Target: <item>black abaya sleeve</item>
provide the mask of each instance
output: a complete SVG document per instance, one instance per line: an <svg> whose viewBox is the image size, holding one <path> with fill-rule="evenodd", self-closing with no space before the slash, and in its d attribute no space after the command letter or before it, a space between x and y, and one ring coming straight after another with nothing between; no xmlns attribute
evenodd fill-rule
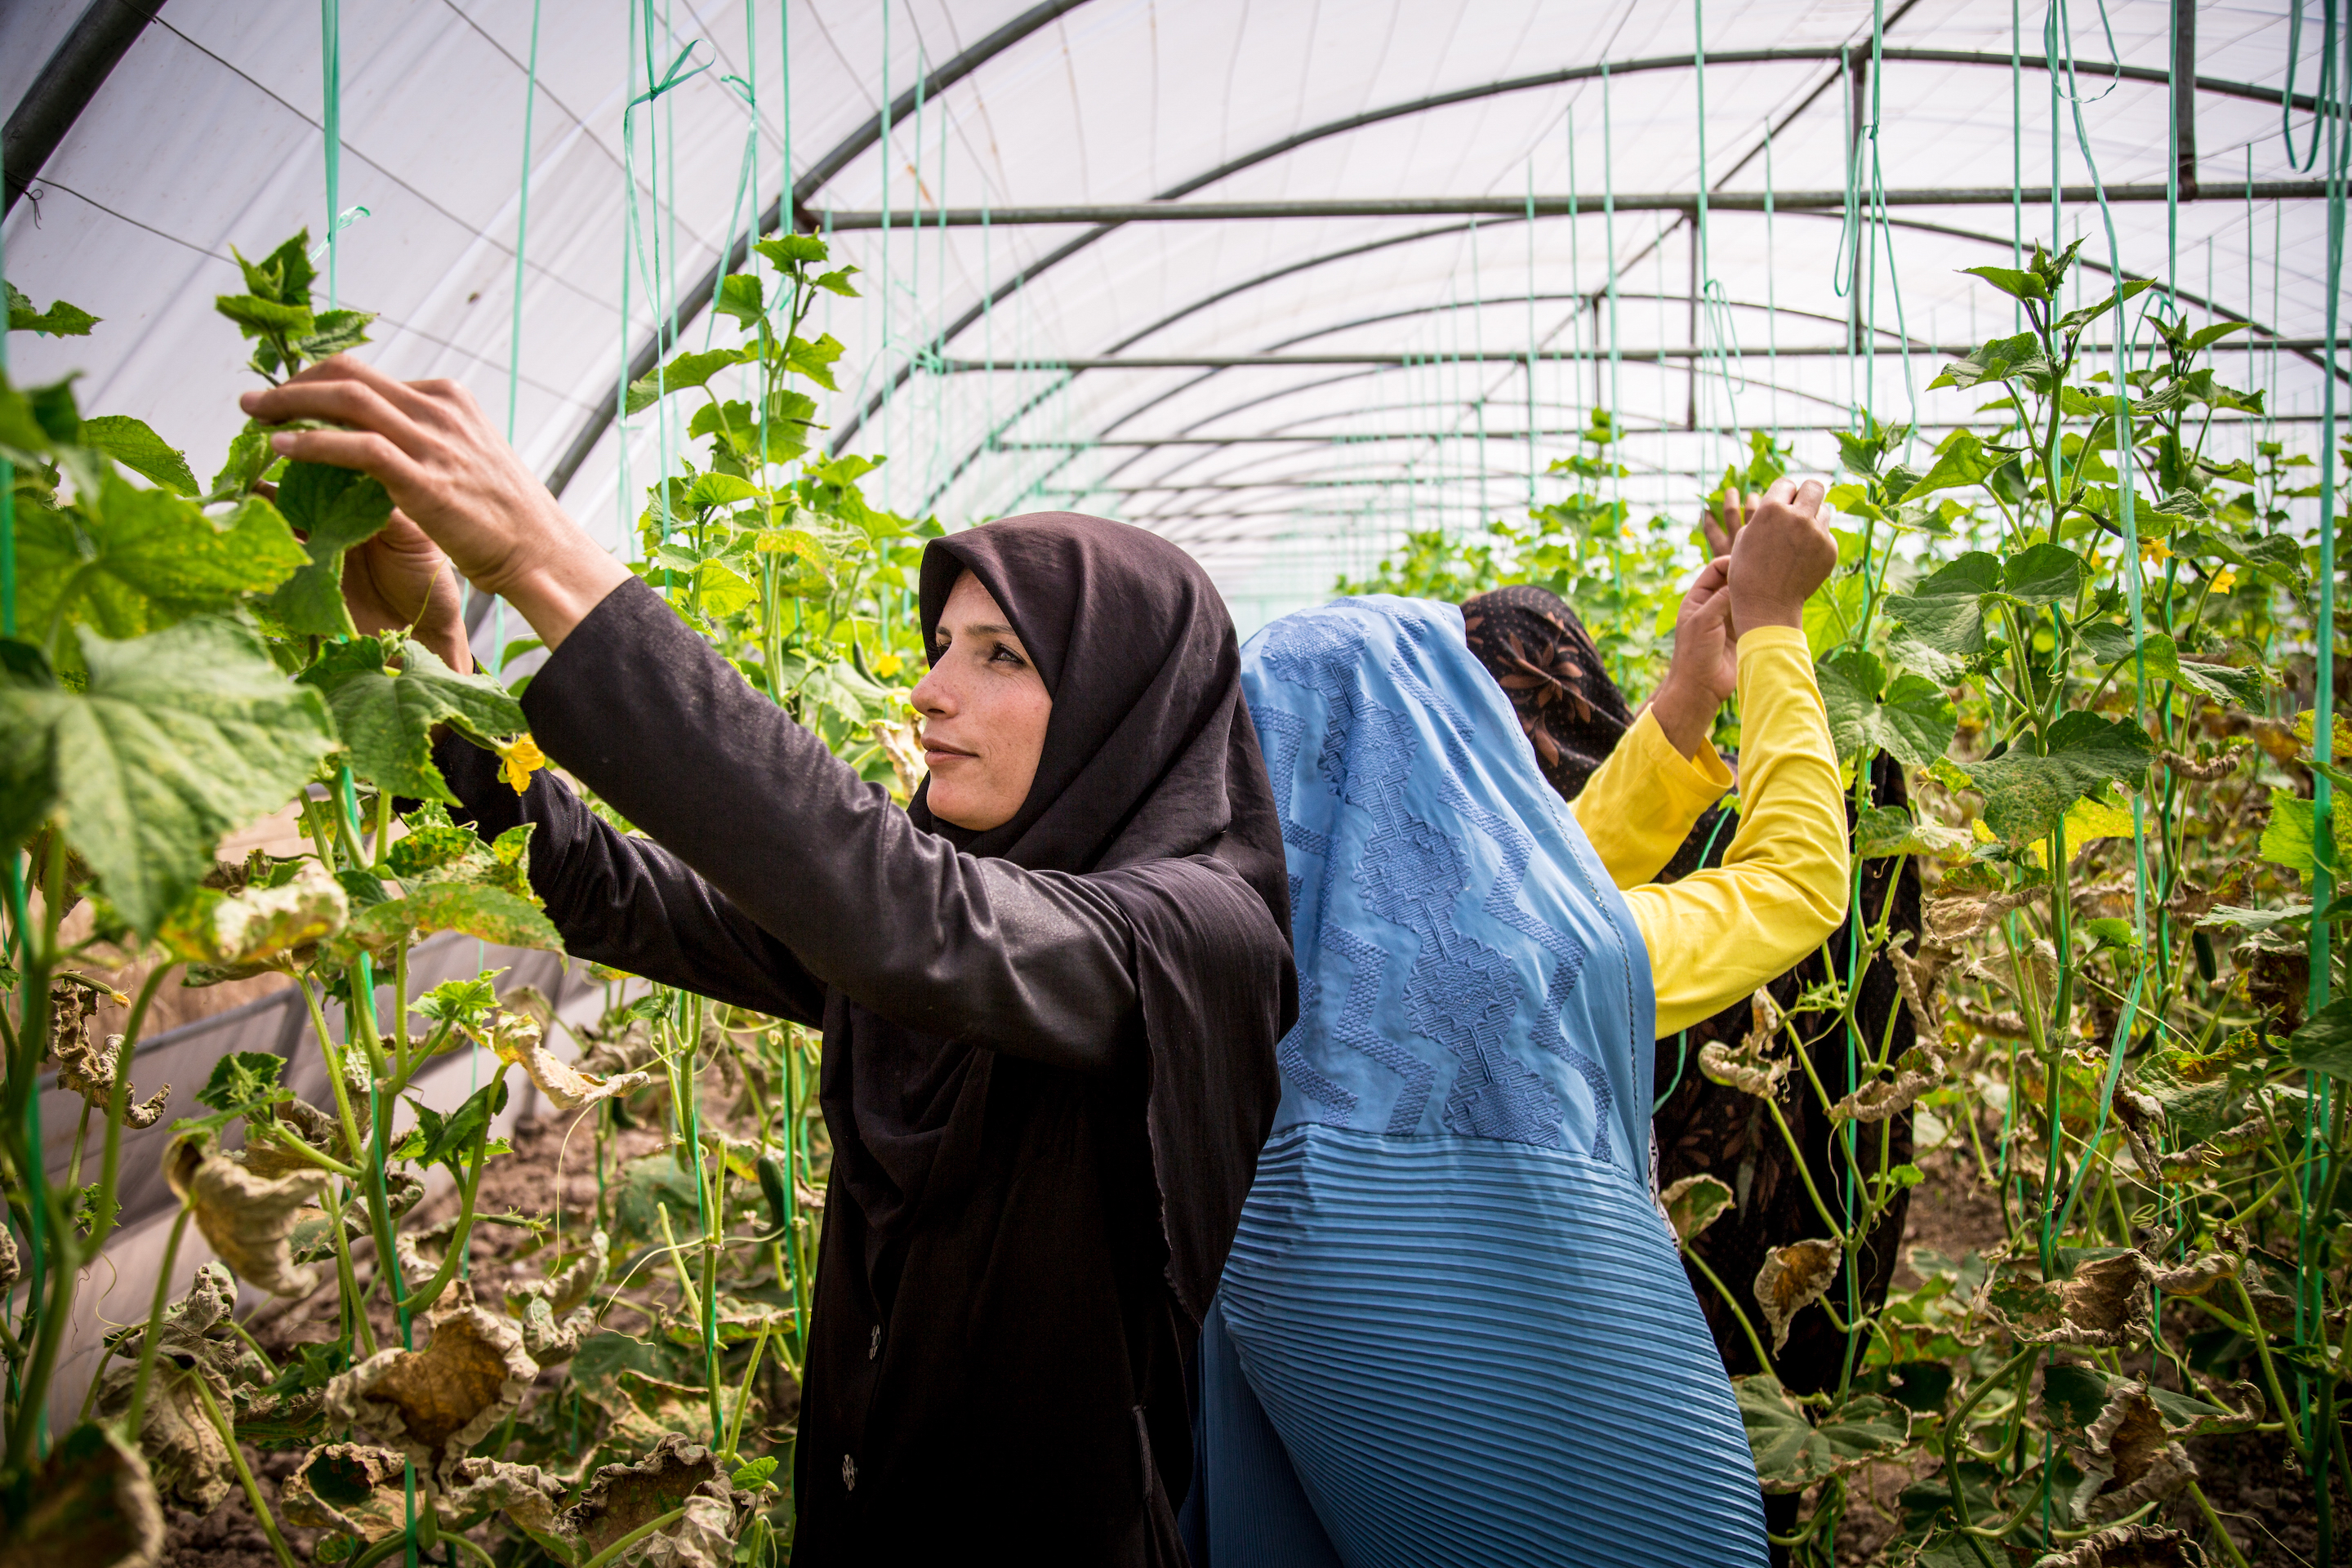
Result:
<svg viewBox="0 0 2352 1568"><path fill-rule="evenodd" d="M903 1026L1064 1068L1104 1070L1136 1037L1127 1026L1138 1005L1130 923L1110 894L1081 876L1025 870L1003 859L973 857L916 827L881 788L864 782L683 625L653 591L634 581L616 589L581 622L531 681L523 704L540 745L659 844L619 836L561 785L536 780L518 818L539 821L530 872L558 926L583 954L733 1001L757 981L771 998L748 1004L806 1018L828 984L863 1008ZM452 785L478 815L506 787L450 773Z"/></svg>
<svg viewBox="0 0 2352 1568"><path fill-rule="evenodd" d="M530 868L531 883L572 955L814 1027L821 1022L824 989L786 948L671 854L654 842L624 835L595 816L579 796L546 771L534 774L528 791L520 797L501 778L497 756L452 734L436 745L435 762L463 805L457 814L487 839L522 823L533 824Z"/></svg>

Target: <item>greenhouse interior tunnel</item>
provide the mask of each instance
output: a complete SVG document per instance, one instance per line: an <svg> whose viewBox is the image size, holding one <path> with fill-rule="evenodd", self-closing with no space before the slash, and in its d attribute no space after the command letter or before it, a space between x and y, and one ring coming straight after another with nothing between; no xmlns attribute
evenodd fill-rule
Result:
<svg viewBox="0 0 2352 1568"><path fill-rule="evenodd" d="M1635 876L1621 877L1602 796L1631 821L1699 785L1620 783L1698 658L1685 599L1719 516L1773 517L1791 482L1837 549L1786 638L1847 819L1832 915L1778 962L1682 1018L1679 982L1640 987L1624 1083L1565 1043L1532 1069L1602 1164L1647 1145L1627 1185L1740 1465L1727 1537L1717 1502L1516 1491L1510 1508L1425 1471L1489 1477L1479 1443L1381 1404L1343 1418L1298 1381L1265 1280L1241 1278L1272 1170L1251 1142L1213 1252L1236 1247L1213 1315L1186 1285L1177 1179L1150 1162L1207 1124L1164 1122L1155 1054L1144 1181L1184 1376L1136 1371L1144 1542L1072 1548L1071 1562L2352 1563L2337 626L2347 365L2342 306L2352 8L2343 0L0 0L7 1054L1 1562L880 1562L910 1474L804 1451L845 1143L846 1025L763 984L666 971L641 939L574 931L550 844L660 841L633 875L693 883L725 946L782 952L799 982L872 1004L663 827L661 795L574 760L599 725L553 715L643 680L644 658L567 660L541 592L489 568L365 609L393 546L426 534L467 558L389 478L276 448L343 436L344 412L239 402L342 352L384 387L419 463L462 437L576 524L569 579L671 604L710 680L677 698L754 738L654 777L707 804L811 736L928 828L990 847L940 807L931 560L968 529L1073 512L1136 527L1196 563L1243 648L1237 755L1270 765L1267 896L1297 968L1266 1158L1304 1119L1379 1131L1306 1062L1339 944L1310 793L1369 811L1328 674L1310 721L1262 705L1316 614L1390 628L1402 669L1431 624L1502 683L1462 711L1399 675L1429 755L1497 742L1546 802L1536 836L1627 889L1769 860L1768 789L1790 790L1744 627L1677 761L1707 786ZM1215 1519L1218 1372L1244 1394L1282 1487ZM1480 917L1555 975L1519 1032L1564 1029L1591 934L1528 937L1515 880ZM1067 655L1129 658L1109 557L1067 556ZM432 1351L469 1333L493 1370L482 1400L400 1405ZM1623 1481L1606 1443L1532 1415L1522 1461ZM1395 981L1333 1015L1423 1018L1433 993ZM666 1500L633 1515L603 1466L638 1466ZM1436 1557L1370 1494L1406 1499L1447 1544ZM112 1500L86 1518L34 1500L74 1486ZM1418 1333L1444 1338L1448 1310L1420 1296Z"/></svg>

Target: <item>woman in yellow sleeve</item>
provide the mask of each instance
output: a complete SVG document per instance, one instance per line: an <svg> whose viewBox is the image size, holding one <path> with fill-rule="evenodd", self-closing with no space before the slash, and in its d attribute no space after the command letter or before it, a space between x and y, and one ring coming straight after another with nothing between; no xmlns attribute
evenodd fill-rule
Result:
<svg viewBox="0 0 2352 1568"><path fill-rule="evenodd" d="M1801 605L1835 563L1835 546L1818 521L1822 487L1780 484L1695 587L1682 616L1680 679L1650 721L1675 729L1718 699L1704 683L1731 671L1743 701L1744 823L1721 868L1629 895L1553 788L1450 605L1390 598L1345 600L1274 622L1243 648L1243 679L1283 824L1299 976L1299 1021L1278 1046L1282 1099L1202 1342L1192 1542L1214 1566L1374 1563L1762 1564L1768 1559L1754 1472L1731 1390L1647 1184L1652 1041L1684 1013L1703 1017L1815 946L1843 916L1848 862L1837 766L1800 627Z"/></svg>

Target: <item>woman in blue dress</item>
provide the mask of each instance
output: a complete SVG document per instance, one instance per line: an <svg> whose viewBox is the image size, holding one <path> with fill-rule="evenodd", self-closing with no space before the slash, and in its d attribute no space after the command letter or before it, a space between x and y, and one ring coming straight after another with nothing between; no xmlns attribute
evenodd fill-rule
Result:
<svg viewBox="0 0 2352 1568"><path fill-rule="evenodd" d="M1301 1012L1277 1049L1283 1097L1201 1344L1192 1548L1205 1568L1425 1568L1441 1563L1680 1568L1767 1562L1756 1478L1731 1389L1654 1198L1649 1146L1652 1041L1744 995L1818 943L1843 916L1848 862L1836 762L1801 630L1801 605L1835 563L1815 486L1781 482L1702 574L1682 610L1675 670L1573 809L1549 786L1507 698L1468 648L1454 606L1387 597L1344 600L1273 622L1243 648L1244 684L1274 786L1287 855ZM1742 704L1742 826L1722 865L1665 887L1643 887L1729 779L1705 731L1735 679Z"/></svg>

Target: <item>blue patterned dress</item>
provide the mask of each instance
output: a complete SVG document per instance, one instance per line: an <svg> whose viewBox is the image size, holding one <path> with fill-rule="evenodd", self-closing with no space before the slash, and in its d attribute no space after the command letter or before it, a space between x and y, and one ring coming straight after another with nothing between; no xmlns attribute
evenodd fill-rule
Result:
<svg viewBox="0 0 2352 1568"><path fill-rule="evenodd" d="M1643 938L1574 817L1544 781L1505 696L1465 646L1459 611L1437 603L1374 596L1341 601L1273 622L1243 648L1244 683L1280 809L1290 877L1301 1016L1278 1048L1283 1097L1202 1342L1198 1471L1187 1532L1211 1568L1569 1563L1580 1568L1763 1564L1767 1557L1757 1483L1732 1391L1647 1184L1654 994Z"/></svg>

